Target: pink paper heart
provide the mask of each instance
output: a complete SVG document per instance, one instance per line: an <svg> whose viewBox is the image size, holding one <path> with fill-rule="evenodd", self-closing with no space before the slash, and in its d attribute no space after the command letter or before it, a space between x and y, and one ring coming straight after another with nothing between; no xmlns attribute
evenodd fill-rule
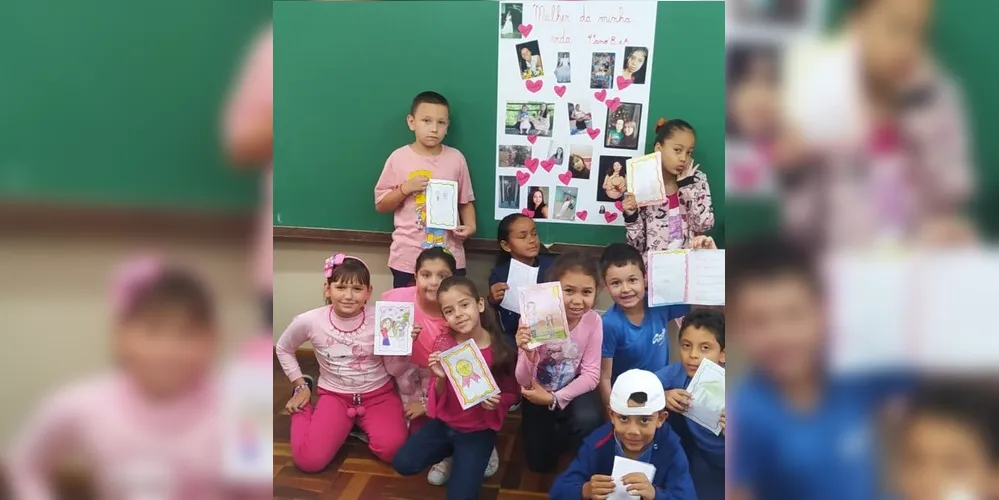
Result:
<svg viewBox="0 0 999 500"><path fill-rule="evenodd" d="M554 88L555 93L561 98L564 94L566 90L566 86L564 85L556 85Z"/></svg>
<svg viewBox="0 0 999 500"><path fill-rule="evenodd" d="M605 222L606 221L607 223L611 223L617 219L619 213L613 212L608 211L604 213Z"/></svg>
<svg viewBox="0 0 999 500"><path fill-rule="evenodd" d="M527 136L528 143L529 141L532 145L535 144L535 143L537 139L537 135L535 134L531 134Z"/></svg>
<svg viewBox="0 0 999 500"><path fill-rule="evenodd" d="M616 201L614 204L615 208L619 211L623 212L623 205L622 201Z"/></svg>
<svg viewBox="0 0 999 500"><path fill-rule="evenodd" d="M533 28L533 25L529 24L525 25L521 23L518 27L518 31L522 34L523 37L528 37L531 32Z"/></svg>
<svg viewBox="0 0 999 500"><path fill-rule="evenodd" d="M605 102L606 106L612 111L616 110L620 105L620 98L616 97L611 99L607 99Z"/></svg>
<svg viewBox="0 0 999 500"><path fill-rule="evenodd" d="M576 212L576 217L583 221L587 220L588 213L585 209L580 211Z"/></svg>
<svg viewBox="0 0 999 500"><path fill-rule="evenodd" d="M525 167L533 173L531 174L535 173L539 164L539 159L535 158L530 158L525 160Z"/></svg>
<svg viewBox="0 0 999 500"><path fill-rule="evenodd" d="M617 86L619 90L623 90L629 86L633 83L633 79L625 78L619 75L616 79Z"/></svg>
<svg viewBox="0 0 999 500"><path fill-rule="evenodd" d="M521 171L516 171L516 178L519 186L524 186L530 179L531 175L525 172Z"/></svg>
<svg viewBox="0 0 999 500"><path fill-rule="evenodd" d="M565 185L569 185L570 182L572 178L572 173L569 171L567 171L563 173L558 175L558 179Z"/></svg>
<svg viewBox="0 0 999 500"><path fill-rule="evenodd" d="M594 93L594 97L599 101L603 102L605 100L607 93L606 89L605 89Z"/></svg>
<svg viewBox="0 0 999 500"><path fill-rule="evenodd" d="M591 137L589 138L594 139L600 135L601 130L598 128L587 128L587 134Z"/></svg>
<svg viewBox="0 0 999 500"><path fill-rule="evenodd" d="M547 160L542 160L540 163L541 166L545 171L550 172L553 167L555 163L553 159L549 159Z"/></svg>
<svg viewBox="0 0 999 500"><path fill-rule="evenodd" d="M543 85L543 80L525 80L526 89L533 93L536 93L542 89Z"/></svg>
<svg viewBox="0 0 999 500"><path fill-rule="evenodd" d="M533 210L529 209L530 208L526 208L521 211L521 214L527 217L533 217L534 213Z"/></svg>

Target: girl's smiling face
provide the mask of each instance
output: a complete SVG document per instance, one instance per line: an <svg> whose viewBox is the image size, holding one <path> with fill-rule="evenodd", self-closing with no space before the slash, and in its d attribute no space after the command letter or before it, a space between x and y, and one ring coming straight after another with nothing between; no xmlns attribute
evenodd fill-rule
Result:
<svg viewBox="0 0 999 500"><path fill-rule="evenodd" d="M625 126L624 131L625 135L630 136L635 134L636 130L636 126L633 122L629 122L625 124Z"/></svg>
<svg viewBox="0 0 999 500"><path fill-rule="evenodd" d="M623 130L624 126L624 120L622 119L617 119L615 123L615 129L619 132Z"/></svg>
<svg viewBox="0 0 999 500"><path fill-rule="evenodd" d="M415 278L417 291L433 304L437 301L437 291L441 282L446 278L451 276L452 272L445 261L438 259L430 259L423 262L421 266L417 271Z"/></svg>
<svg viewBox="0 0 999 500"><path fill-rule="evenodd" d="M634 73L640 70L644 65L647 56L644 50L633 50L626 60L626 68L629 72Z"/></svg>
<svg viewBox="0 0 999 500"><path fill-rule="evenodd" d="M612 166L613 175L614 174L618 174L622 171L623 167L619 161L615 161Z"/></svg>
<svg viewBox="0 0 999 500"><path fill-rule="evenodd" d="M523 60L528 61L529 61L532 55L532 53L530 49L526 47L523 47L520 51L521 56Z"/></svg>
<svg viewBox="0 0 999 500"><path fill-rule="evenodd" d="M544 199L543 193L539 190L536 190L532 196L532 199L536 207L541 205L543 203Z"/></svg>
<svg viewBox="0 0 999 500"><path fill-rule="evenodd" d="M464 335L470 334L481 325L481 314L484 310L485 304L483 299L475 300L462 286L455 286L440 294L438 298L444 318L454 332Z"/></svg>

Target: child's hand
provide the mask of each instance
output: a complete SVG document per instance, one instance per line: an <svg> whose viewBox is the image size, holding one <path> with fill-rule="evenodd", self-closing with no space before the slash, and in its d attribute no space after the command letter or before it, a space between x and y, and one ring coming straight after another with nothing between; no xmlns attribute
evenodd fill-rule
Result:
<svg viewBox="0 0 999 500"><path fill-rule="evenodd" d="M587 499L604 500L615 491L615 484L611 476L595 474L584 485L582 491L582 496Z"/></svg>
<svg viewBox="0 0 999 500"><path fill-rule="evenodd" d="M500 395L498 394L493 396L482 402L483 408L487 410L492 410L496 408L500 401Z"/></svg>
<svg viewBox="0 0 999 500"><path fill-rule="evenodd" d="M423 402L419 400L415 400L417 401L412 401L406 405L405 411L405 415L408 420L413 420L422 416L426 414L426 408Z"/></svg>
<svg viewBox="0 0 999 500"><path fill-rule="evenodd" d="M498 304L502 302L505 296L506 291L510 288L506 283L499 283L493 284L490 288L490 301L494 304Z"/></svg>
<svg viewBox="0 0 999 500"><path fill-rule="evenodd" d="M695 165L692 156L688 161L685 168L677 177L678 182L685 179L693 176L699 168L699 164Z"/></svg>
<svg viewBox="0 0 999 500"><path fill-rule="evenodd" d="M716 244L712 237L708 236L701 235L699 236L695 236L691 241L690 248L694 250L705 249L716 250L717 248Z"/></svg>
<svg viewBox="0 0 999 500"><path fill-rule="evenodd" d="M428 356L428 366L431 372L437 377L441 379L447 378L440 361L440 351L435 351Z"/></svg>
<svg viewBox="0 0 999 500"><path fill-rule="evenodd" d="M415 193L420 192L425 190L430 178L420 175L409 179L403 183L400 187L404 195L408 196Z"/></svg>
<svg viewBox="0 0 999 500"><path fill-rule="evenodd" d="M529 328L526 324L522 323L519 326L515 337L515 341L518 348L525 353L529 361L536 364L538 354L536 349L527 348L531 341L531 332Z"/></svg>
<svg viewBox="0 0 999 500"><path fill-rule="evenodd" d="M644 474L635 472L626 475L622 477L622 483L626 486L626 490L630 495L638 496L643 500L655 500L655 489L648 479Z"/></svg>
<svg viewBox="0 0 999 500"><path fill-rule="evenodd" d="M629 192L625 194L624 199L622 203L622 207L624 214L628 216L632 215L638 211L638 206L633 193Z"/></svg>
<svg viewBox="0 0 999 500"><path fill-rule="evenodd" d="M422 330L422 326L418 325L414 325L414 326L411 332L411 336L413 341L416 341L419 335Z"/></svg>
<svg viewBox="0 0 999 500"><path fill-rule="evenodd" d="M286 403L285 410L289 413L294 413L298 411L306 404L310 401L311 395L310 391L307 386L294 393L290 400Z"/></svg>
<svg viewBox="0 0 999 500"><path fill-rule="evenodd" d="M719 423L721 427L721 435L725 435L726 424L726 420L725 409L723 408L721 412L720 417Z"/></svg>
<svg viewBox="0 0 999 500"><path fill-rule="evenodd" d="M692 401L692 394L685 390L681 389L673 389L665 392L667 407L669 410L677 413L682 413L688 410Z"/></svg>
<svg viewBox="0 0 999 500"><path fill-rule="evenodd" d="M471 226L465 225L458 225L452 232L457 238L462 240L466 239L471 236L474 232Z"/></svg>
<svg viewBox="0 0 999 500"><path fill-rule="evenodd" d="M537 380L533 380L531 388L521 388L522 396L533 404L547 407L551 406L554 401L554 396L549 392L538 384Z"/></svg>

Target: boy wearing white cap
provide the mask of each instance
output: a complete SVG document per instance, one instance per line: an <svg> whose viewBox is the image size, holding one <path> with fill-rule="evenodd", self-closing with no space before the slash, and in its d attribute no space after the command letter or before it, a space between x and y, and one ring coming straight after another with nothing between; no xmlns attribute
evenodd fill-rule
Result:
<svg viewBox="0 0 999 500"><path fill-rule="evenodd" d="M647 370L632 369L621 374L614 383L609 399L609 422L598 428L586 439L568 469L557 478L550 492L550 498L557 500L595 499L603 500L615 491L616 480L611 476L616 456L648 463L656 468L651 482L643 473L626 474L620 480L630 494L643 500L697 500L687 461L678 437L665 423L667 415L663 385L655 374Z"/></svg>

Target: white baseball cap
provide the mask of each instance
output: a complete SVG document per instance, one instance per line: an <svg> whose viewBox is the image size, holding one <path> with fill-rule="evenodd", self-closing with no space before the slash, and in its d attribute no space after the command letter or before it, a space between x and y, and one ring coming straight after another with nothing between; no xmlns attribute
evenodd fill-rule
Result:
<svg viewBox="0 0 999 500"><path fill-rule="evenodd" d="M666 405L663 385L657 376L652 372L639 369L631 369L619 375L613 385L609 400L611 410L622 415L651 415L664 409ZM646 393L647 399L642 406L628 406L629 399L633 393Z"/></svg>

